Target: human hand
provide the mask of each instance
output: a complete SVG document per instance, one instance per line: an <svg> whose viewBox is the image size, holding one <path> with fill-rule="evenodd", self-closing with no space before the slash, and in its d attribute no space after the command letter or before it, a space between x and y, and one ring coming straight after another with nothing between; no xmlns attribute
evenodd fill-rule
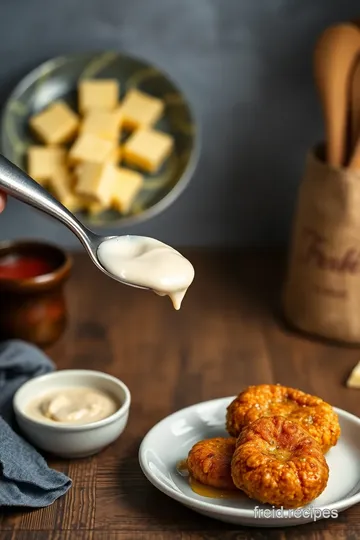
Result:
<svg viewBox="0 0 360 540"><path fill-rule="evenodd" d="M5 209L6 203L6 195L4 193L0 192L0 213Z"/></svg>

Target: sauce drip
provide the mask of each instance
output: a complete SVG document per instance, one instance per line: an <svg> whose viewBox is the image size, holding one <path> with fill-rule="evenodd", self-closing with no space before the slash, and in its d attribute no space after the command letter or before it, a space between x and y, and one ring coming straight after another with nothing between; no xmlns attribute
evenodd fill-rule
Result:
<svg viewBox="0 0 360 540"><path fill-rule="evenodd" d="M47 274L53 271L53 266L43 259L38 257L28 256L19 256L9 255L0 259L0 279L15 280L27 279Z"/></svg>
<svg viewBox="0 0 360 540"><path fill-rule="evenodd" d="M187 466L187 459L178 462L177 466L177 470L180 475L184 477L188 477L189 484L193 492L203 497L212 498L224 498L228 499L239 498L243 498L244 494L240 490L234 489L235 490L217 488L203 484L194 479L189 473Z"/></svg>
<svg viewBox="0 0 360 540"><path fill-rule="evenodd" d="M101 243L97 252L100 263L110 273L126 283L149 289L161 296L169 295L175 309L179 311L183 299L194 278L194 269L191 263L177 251L171 247L155 239L141 236L123 236L108 239Z"/></svg>

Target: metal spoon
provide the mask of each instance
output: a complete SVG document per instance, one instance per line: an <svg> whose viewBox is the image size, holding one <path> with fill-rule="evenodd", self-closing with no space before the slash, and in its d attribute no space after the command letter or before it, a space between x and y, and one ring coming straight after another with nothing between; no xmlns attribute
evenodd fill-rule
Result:
<svg viewBox="0 0 360 540"><path fill-rule="evenodd" d="M145 288L123 280L107 271L101 264L98 258L97 252L101 243L105 241L117 237L115 236L101 236L97 235L87 228L67 209L48 192L24 172L0 154L0 190L13 197L40 210L61 222L76 235L85 248L93 263L106 275L126 285L142 289L146 289ZM130 242L132 236L128 236Z"/></svg>

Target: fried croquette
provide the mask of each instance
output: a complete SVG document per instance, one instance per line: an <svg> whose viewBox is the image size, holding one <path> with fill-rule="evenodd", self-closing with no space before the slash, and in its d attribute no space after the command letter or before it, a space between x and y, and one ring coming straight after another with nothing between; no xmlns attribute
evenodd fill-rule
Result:
<svg viewBox="0 0 360 540"><path fill-rule="evenodd" d="M331 406L320 398L305 393L299 390L279 385L265 385L251 386L244 390L227 408L226 421L227 432L232 436L237 437L243 428L261 417L277 416L284 416L291 420L299 422L304 429L319 443L324 454L337 443L340 435L340 429L338 417Z"/></svg>
<svg viewBox="0 0 360 540"><path fill-rule="evenodd" d="M319 444L302 428L300 424L279 416L261 418L244 428L238 439L231 466L232 477L235 485L253 499L279 507L290 508L296 508L307 504L319 496L326 487L329 474L328 466Z"/></svg>
<svg viewBox="0 0 360 540"><path fill-rule="evenodd" d="M235 448L236 438L227 438L217 437L200 441L193 446L188 455L187 462L188 471L194 479L203 484L217 488L228 489L236 489L233 482L231 474L231 462Z"/></svg>

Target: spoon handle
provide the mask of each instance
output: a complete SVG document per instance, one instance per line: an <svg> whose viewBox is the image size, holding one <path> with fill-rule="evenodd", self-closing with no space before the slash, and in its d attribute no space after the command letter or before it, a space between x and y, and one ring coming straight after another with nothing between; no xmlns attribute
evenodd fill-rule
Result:
<svg viewBox="0 0 360 540"><path fill-rule="evenodd" d="M86 244L86 241L91 232L87 233L86 230L79 220L47 191L40 185L19 168L0 154L0 190L13 197L42 211L60 221L66 226L79 238L81 242Z"/></svg>

